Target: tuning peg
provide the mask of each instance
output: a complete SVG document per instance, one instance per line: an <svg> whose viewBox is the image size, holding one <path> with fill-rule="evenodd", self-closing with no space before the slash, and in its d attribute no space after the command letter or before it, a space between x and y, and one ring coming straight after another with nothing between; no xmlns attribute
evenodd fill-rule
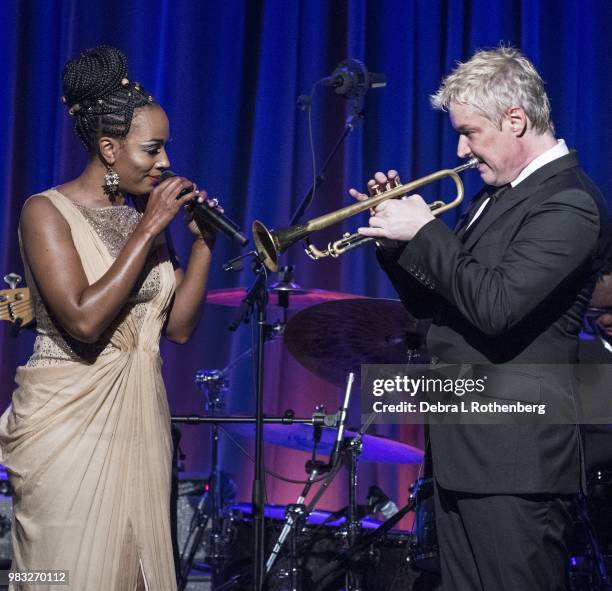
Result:
<svg viewBox="0 0 612 591"><path fill-rule="evenodd" d="M14 273L10 273L6 275L5 275L3 279L8 284L11 289L15 289L21 282L22 281L22 277L18 274Z"/></svg>

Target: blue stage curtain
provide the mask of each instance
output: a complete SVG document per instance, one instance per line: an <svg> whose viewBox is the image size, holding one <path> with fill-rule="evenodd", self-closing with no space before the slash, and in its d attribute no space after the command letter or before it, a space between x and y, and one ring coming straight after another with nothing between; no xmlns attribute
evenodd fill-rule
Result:
<svg viewBox="0 0 612 591"><path fill-rule="evenodd" d="M60 102L62 64L85 48L104 43L121 47L129 57L131 76L150 89L170 115L172 142L169 147L173 170L191 177L222 201L227 212L247 229L256 218L275 228L286 224L313 179L306 115L297 109L296 99L347 56L363 60L372 71L387 73L387 87L367 94L364 119L337 154L306 218L349 204L348 187L363 187L374 171L397 168L405 181L457 163L456 138L445 114L433 111L428 103L442 76L477 49L507 43L521 48L542 72L550 95L557 134L578 150L582 163L609 200L612 195L611 143L612 68L608 50L612 10L609 0L351 0L267 0L263 1L111 0L88 2L73 0L3 0L0 21L0 68L3 78L0 94L0 272L21 271L17 234L19 211L27 196L76 176L85 163L85 154L71 130L71 121ZM226 330L233 311L210 306L192 341L183 347L164 343L164 370L173 413L201 412L204 402L193 381L197 368L221 368L250 346L252 327L244 325L233 335ZM296 280L303 285L377 297L394 297L394 292L377 266L372 249L362 249L337 260L310 262L296 245L282 262L296 265ZM309 373L290 358L279 339L267 345L266 412L272 414L292 407L298 415L309 415L315 403L337 408L341 391ZM318 165L341 132L347 115L346 101L319 87L312 106L313 130ZM27 359L34 339L27 331L13 339L5 322L0 327L0 397L3 407L9 402L15 367ZM362 464L360 497L376 481L399 502L405 500L416 468ZM253 409L252 363L246 362L232 373L226 410L245 413ZM220 236L210 280L210 289L250 285L251 270L225 275L220 265L238 251ZM241 501L250 499L251 464L226 437L222 438L223 469L236 475ZM182 439L189 469L208 469L208 429L185 426ZM303 476L305 454L272 447L267 452L267 467L295 478ZM283 504L296 498L298 488L269 478L269 501ZM397 427L390 434L422 446L419 428ZM342 482L327 495L323 505L333 508L344 504L345 488ZM189 240L177 219L172 226L179 252L186 257ZM468 196L481 185L476 172L464 175ZM423 192L430 196L453 192L449 184ZM335 228L314 241L324 243L341 232ZM361 222L350 219L341 228L350 232ZM451 225L460 212L452 212L444 218ZM270 319L280 316L275 305L270 305ZM359 421L357 404L352 413L352 423Z"/></svg>

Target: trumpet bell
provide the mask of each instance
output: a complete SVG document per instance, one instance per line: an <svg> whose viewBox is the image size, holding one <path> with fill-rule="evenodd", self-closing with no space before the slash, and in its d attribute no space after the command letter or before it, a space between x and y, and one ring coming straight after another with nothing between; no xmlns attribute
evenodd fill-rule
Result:
<svg viewBox="0 0 612 591"><path fill-rule="evenodd" d="M278 258L280 251L274 235L261 221L255 220L252 226L252 233L255 249L265 267L273 272L277 272L279 267L278 262Z"/></svg>
<svg viewBox="0 0 612 591"><path fill-rule="evenodd" d="M308 236L311 230L308 224L299 224L292 226L275 230L270 230L261 222L257 220L253 222L252 231L256 251L265 267L272 272L277 272L279 267L278 256L299 240Z"/></svg>

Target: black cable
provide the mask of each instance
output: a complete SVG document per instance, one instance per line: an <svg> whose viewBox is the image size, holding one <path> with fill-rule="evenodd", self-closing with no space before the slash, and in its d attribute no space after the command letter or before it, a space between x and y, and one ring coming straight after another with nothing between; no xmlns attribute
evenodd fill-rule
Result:
<svg viewBox="0 0 612 591"><path fill-rule="evenodd" d="M233 444L254 464L255 460L251 454L232 436L231 432L226 429L222 426L219 427ZM270 470L264 468L264 472L268 475L282 481L293 484L306 484L309 480L298 480L283 476ZM311 484L314 484L325 480L326 475L321 475L313 480Z"/></svg>
<svg viewBox="0 0 612 591"><path fill-rule="evenodd" d="M316 192L317 184L316 156L314 142L312 120L312 105L315 92L322 80L318 80L312 85L309 95L301 95L298 100L298 104L301 110L307 111L308 123L308 129L309 145L311 154L312 174L312 190L307 196L305 201L301 203L299 209L301 217L310 206L314 200ZM292 225L295 223L292 218Z"/></svg>
<svg viewBox="0 0 612 591"><path fill-rule="evenodd" d="M313 86L310 93L310 101L308 105L308 131L312 165L313 190L311 196L305 207L307 209L311 205L314 200L316 192L317 179L316 162L316 158L314 142L312 120L312 101L314 97L314 93L320 81L317 81Z"/></svg>

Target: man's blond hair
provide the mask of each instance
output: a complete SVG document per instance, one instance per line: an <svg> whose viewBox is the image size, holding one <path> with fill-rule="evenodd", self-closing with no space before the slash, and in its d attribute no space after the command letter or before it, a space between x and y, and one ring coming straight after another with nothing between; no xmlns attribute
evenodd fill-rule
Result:
<svg viewBox="0 0 612 591"><path fill-rule="evenodd" d="M501 129L502 120L507 110L513 107L522 107L532 127L537 134L554 133L554 127L550 114L550 103L545 91L543 81L532 63L513 47L500 47L492 50L479 50L474 56L464 63L459 63L453 72L444 78L439 89L431 98L432 107L446 111L452 103L465 104L479 109L483 115Z"/></svg>

